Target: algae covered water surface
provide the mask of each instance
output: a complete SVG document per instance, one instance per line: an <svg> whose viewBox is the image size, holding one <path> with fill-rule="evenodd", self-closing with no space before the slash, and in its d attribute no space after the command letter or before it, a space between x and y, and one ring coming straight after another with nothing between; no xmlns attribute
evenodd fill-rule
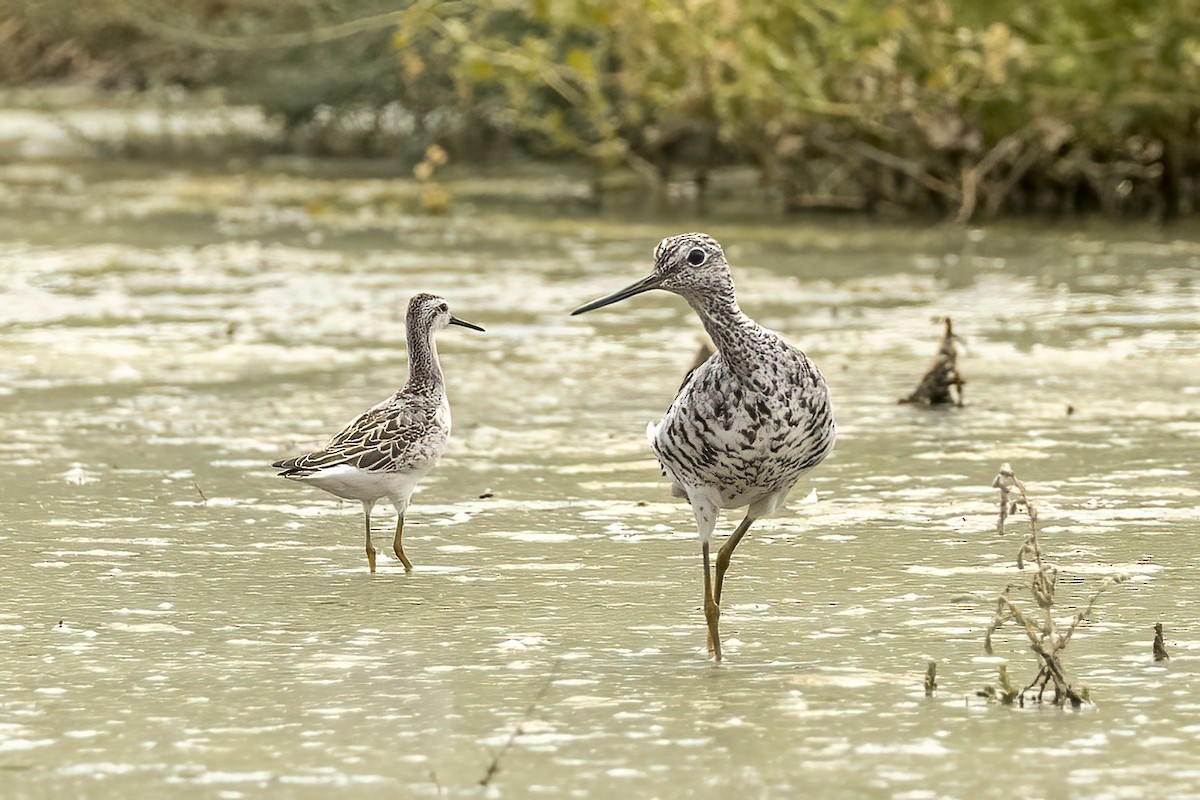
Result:
<svg viewBox="0 0 1200 800"><path fill-rule="evenodd" d="M1200 528L1200 241L1192 229L920 229L839 222L594 214L576 207L570 180L515 176L450 182L451 213L433 218L412 212L412 186L383 179L47 163L1 168L0 392L3 592L0 596L0 794L7 796L327 797L333 792L378 797L1124 797L1200 795L1197 538ZM799 345L822 367L833 393L841 433L836 453L794 492L789 511L759 523L733 559L722 618L728 663L716 669L705 657L699 558L689 509L671 498L641 433L668 405L701 340L698 322L678 298L652 295L574 320L568 310L644 275L660 237L701 227L726 245L745 311ZM381 553L379 574L367 575L357 506L275 478L269 462L314 446L404 381L404 305L415 291L437 291L487 335L448 330L439 339L456 425L448 455L415 496L405 533L412 575ZM1126 574L1071 644L1066 664L1097 704L1080 712L1000 708L974 696L1004 662L1022 684L1037 670L1019 633L1002 631L993 657L981 645L999 591L1015 580L1020 532L997 536L992 481L1001 462L1011 461L1039 503L1045 548L1062 568L1059 600L1068 615L1107 574ZM940 411L898 405L933 357L946 313L963 336L967 407ZM1153 623L1164 623L1172 662L1152 661ZM927 700L921 682L927 661L937 661L939 690Z"/></svg>

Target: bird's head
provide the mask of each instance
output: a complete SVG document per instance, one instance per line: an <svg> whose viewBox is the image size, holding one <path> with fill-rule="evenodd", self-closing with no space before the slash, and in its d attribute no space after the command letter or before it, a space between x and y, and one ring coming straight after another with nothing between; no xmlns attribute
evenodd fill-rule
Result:
<svg viewBox="0 0 1200 800"><path fill-rule="evenodd" d="M410 331L415 330L438 331L450 325L456 325L483 332L483 327L459 319L450 313L448 304L445 299L437 295L426 293L419 293L411 299L408 306L406 322Z"/></svg>
<svg viewBox="0 0 1200 800"><path fill-rule="evenodd" d="M663 239L654 250L654 270L645 278L619 291L586 304L575 310L572 314L585 313L654 289L660 289L688 298L719 292L731 286L731 276L729 266L718 241L703 233L686 233Z"/></svg>

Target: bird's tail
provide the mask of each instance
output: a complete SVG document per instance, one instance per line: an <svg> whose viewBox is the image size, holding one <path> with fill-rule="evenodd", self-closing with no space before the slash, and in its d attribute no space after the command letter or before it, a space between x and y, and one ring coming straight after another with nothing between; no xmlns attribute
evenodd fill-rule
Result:
<svg viewBox="0 0 1200 800"><path fill-rule="evenodd" d="M296 457L277 461L272 463L272 467L281 470L278 476L288 478L301 478L306 477L312 473L312 470L305 467L302 463L306 458L308 454L304 454Z"/></svg>

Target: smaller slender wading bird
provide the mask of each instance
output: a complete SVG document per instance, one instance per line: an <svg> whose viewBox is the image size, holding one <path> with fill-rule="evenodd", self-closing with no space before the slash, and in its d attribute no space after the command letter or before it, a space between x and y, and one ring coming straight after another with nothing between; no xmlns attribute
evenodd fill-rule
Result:
<svg viewBox="0 0 1200 800"><path fill-rule="evenodd" d="M591 311L657 288L683 297L699 316L717 351L687 377L662 421L648 424L646 434L676 497L686 497L694 512L702 551L704 574L704 610L708 631L708 647L717 662L722 659L719 624L723 580L733 552L754 521L780 507L799 478L820 463L834 449L835 429L831 404L824 378L804 353L745 315L738 305L729 266L718 242L703 233L688 233L661 240L654 252L654 270L648 277L624 289L575 309L573 315ZM745 518L717 553L714 582L710 568L710 540L721 509L748 507Z"/></svg>
<svg viewBox="0 0 1200 800"><path fill-rule="evenodd" d="M371 512L377 502L386 497L396 509L398 517L393 544L394 553L407 572L413 568L402 547L404 518L412 493L423 476L434 467L447 446L451 430L451 415L435 341L435 333L452 324L480 331L485 329L452 316L444 298L423 292L412 298L407 309L406 330L409 365L409 379L401 390L354 419L321 450L276 462L272 466L281 469L280 476L315 486L341 498L360 501L364 510L366 533L365 549L371 573L376 572L376 551L372 543Z"/></svg>

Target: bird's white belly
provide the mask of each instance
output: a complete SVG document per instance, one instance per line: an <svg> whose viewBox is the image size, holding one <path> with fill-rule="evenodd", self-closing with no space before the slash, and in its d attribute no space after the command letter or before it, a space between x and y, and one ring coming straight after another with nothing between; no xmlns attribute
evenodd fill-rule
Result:
<svg viewBox="0 0 1200 800"><path fill-rule="evenodd" d="M426 470L403 472L369 472L350 465L338 465L299 479L337 496L346 499L373 502L385 497L406 502Z"/></svg>

